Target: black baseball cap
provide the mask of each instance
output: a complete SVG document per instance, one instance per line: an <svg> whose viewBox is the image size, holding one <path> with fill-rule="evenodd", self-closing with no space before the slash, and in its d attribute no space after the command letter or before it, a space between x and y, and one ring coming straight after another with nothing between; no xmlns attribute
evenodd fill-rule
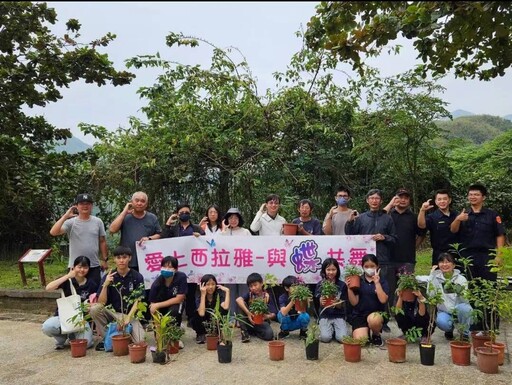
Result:
<svg viewBox="0 0 512 385"><path fill-rule="evenodd" d="M81 193L83 194L78 194L75 201L76 203L77 204L83 202L88 202L93 203L94 201L92 195L91 195L87 193Z"/></svg>

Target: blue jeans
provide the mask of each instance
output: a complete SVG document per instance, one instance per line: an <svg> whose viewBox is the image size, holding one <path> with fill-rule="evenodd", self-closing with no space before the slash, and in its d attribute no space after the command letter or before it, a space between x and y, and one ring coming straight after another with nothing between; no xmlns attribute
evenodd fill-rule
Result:
<svg viewBox="0 0 512 385"><path fill-rule="evenodd" d="M310 321L310 317L308 313L300 313L297 318L292 319L289 315L285 316L279 311L277 315L278 322L281 324L281 330L286 331L291 331L301 329L306 329Z"/></svg>
<svg viewBox="0 0 512 385"><path fill-rule="evenodd" d="M458 320L458 323L465 324L466 326L464 334L467 334L471 323L471 314L472 308L469 304L465 303L461 303L457 305L456 304L455 308ZM447 332L453 331L454 327L453 323L452 314L446 312L438 311L436 322L437 325L442 331Z"/></svg>
<svg viewBox="0 0 512 385"><path fill-rule="evenodd" d="M44 322L42 326L42 330L44 334L50 337L54 337L56 341L56 346L64 346L65 341L69 338L70 339L86 339L88 342L87 347L89 348L93 346L93 333L88 323L84 333L80 333L62 334L61 331L59 316L55 316L48 319Z"/></svg>

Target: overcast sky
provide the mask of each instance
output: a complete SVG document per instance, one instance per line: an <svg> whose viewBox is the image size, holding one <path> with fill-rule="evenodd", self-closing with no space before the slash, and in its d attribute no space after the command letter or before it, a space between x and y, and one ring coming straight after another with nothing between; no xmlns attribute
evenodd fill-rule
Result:
<svg viewBox="0 0 512 385"><path fill-rule="evenodd" d="M64 32L64 23L71 18L79 19L81 26L82 42L87 42L111 32L118 36L105 50L118 69L124 68L126 59L139 55L159 53L165 58L191 64L207 64L212 52L204 48L195 49L185 48L171 50L165 44L165 36L172 31L203 38L222 48L233 46L241 50L259 83L260 95L265 89L275 85L271 74L276 71L284 71L292 55L300 49L301 41L294 34L314 15L317 2L283 3L276 2L224 3L177 2L167 3L139 2L121 3L77 2L48 3L56 9L59 21L56 31ZM132 70L137 76L130 86L114 87L110 85L99 87L77 83L63 91L63 100L36 111L45 116L49 122L57 126L70 128L75 136L90 144L94 141L92 137L84 137L76 126L81 122L101 125L113 130L119 127L127 127L129 116L143 117L139 109L146 103L135 94L139 87L153 84L157 74L154 70ZM461 109L475 113L501 116L512 114L510 91L512 87L512 77L510 69L506 76L487 82L455 80L452 75L441 82L447 89L442 98L449 103L448 109L452 111ZM406 48L399 56L383 57L371 63L379 68L384 75L390 75L410 69L415 63L415 52Z"/></svg>

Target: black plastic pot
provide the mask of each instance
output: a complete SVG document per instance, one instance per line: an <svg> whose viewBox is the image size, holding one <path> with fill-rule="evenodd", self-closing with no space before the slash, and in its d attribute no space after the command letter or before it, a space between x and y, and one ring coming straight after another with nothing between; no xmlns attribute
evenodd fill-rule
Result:
<svg viewBox="0 0 512 385"><path fill-rule="evenodd" d="M165 364L167 361L167 352L163 351L164 352L160 352L152 351L151 354L152 352L153 363Z"/></svg>
<svg viewBox="0 0 512 385"><path fill-rule="evenodd" d="M434 364L435 352L435 345L432 344L430 345L419 344L420 350L420 361L422 365L431 366L435 365Z"/></svg>
<svg viewBox="0 0 512 385"><path fill-rule="evenodd" d="M219 363L231 363L232 359L232 343L230 342L226 345L217 344L218 359Z"/></svg>
<svg viewBox="0 0 512 385"><path fill-rule="evenodd" d="M319 342L320 341L316 340L305 347L307 360L318 360L319 358Z"/></svg>

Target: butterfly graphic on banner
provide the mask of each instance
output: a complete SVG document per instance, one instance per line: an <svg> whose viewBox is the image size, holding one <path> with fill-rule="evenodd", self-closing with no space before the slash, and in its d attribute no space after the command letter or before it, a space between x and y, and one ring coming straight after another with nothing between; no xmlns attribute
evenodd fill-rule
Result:
<svg viewBox="0 0 512 385"><path fill-rule="evenodd" d="M215 241L214 239L211 239L211 241L206 240L206 241L211 248L212 246L212 248L216 246Z"/></svg>

